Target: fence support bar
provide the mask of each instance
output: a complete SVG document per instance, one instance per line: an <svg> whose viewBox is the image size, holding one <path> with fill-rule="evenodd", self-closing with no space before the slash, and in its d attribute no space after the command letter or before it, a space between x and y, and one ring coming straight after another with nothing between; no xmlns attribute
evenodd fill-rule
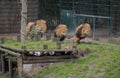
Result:
<svg viewBox="0 0 120 78"><path fill-rule="evenodd" d="M14 56L21 56L21 54L19 53L17 53L4 49L0 47L0 51L5 52Z"/></svg>

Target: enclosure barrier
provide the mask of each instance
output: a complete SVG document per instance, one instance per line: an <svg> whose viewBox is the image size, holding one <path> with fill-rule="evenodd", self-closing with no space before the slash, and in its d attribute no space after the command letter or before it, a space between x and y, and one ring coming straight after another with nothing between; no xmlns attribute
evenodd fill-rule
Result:
<svg viewBox="0 0 120 78"><path fill-rule="evenodd" d="M73 48L68 50L62 50L61 47L61 43L59 42L55 43L57 44L57 48L53 50L50 50L48 47L48 45L43 45L43 50L35 50L23 49L19 49L8 47L9 46L0 45L0 71L4 73L8 72L9 70L9 78L15 78L17 77L15 76L19 76L16 78L23 78L24 78L23 73L23 64L29 64L44 63L51 63L62 62L69 61L73 59L77 59L78 58L77 54L78 56L78 50L76 46L73 46ZM15 74L16 72L18 74L16 75Z"/></svg>

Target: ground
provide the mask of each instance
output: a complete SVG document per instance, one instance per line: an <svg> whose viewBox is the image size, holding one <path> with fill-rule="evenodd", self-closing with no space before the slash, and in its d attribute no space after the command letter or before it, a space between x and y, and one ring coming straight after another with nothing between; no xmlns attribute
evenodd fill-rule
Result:
<svg viewBox="0 0 120 78"><path fill-rule="evenodd" d="M32 78L116 78L120 77L120 66L119 68L120 62L119 63L120 57L120 39L119 37L117 38L110 38L112 39L104 38L98 38L93 40L92 38L86 38L86 39L81 41L81 44L79 44L79 48L81 51L82 52L91 52L82 57L81 56L78 60L74 60L69 62L54 64L51 65L51 66L44 68L46 69L39 70L39 73L37 75L33 75L34 77ZM41 44L45 44L45 42L44 41L40 42L41 41L36 41L32 42L26 41L25 43L29 44L32 48L36 48L38 45L41 46ZM16 42L10 44L10 41L8 40L9 41L5 43L5 45L10 46L15 46L20 48L20 43L16 43ZM0 73L0 78L7 78L7 76ZM51 45L51 42L49 41L46 42L50 45ZM56 46L55 45L55 43L52 43L52 46ZM68 43L70 42L65 41ZM35 44L37 45L32 45ZM50 47L52 48L54 47Z"/></svg>

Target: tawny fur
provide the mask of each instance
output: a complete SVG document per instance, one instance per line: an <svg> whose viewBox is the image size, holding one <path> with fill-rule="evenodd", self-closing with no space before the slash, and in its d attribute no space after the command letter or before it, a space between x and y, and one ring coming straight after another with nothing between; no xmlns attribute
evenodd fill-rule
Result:
<svg viewBox="0 0 120 78"><path fill-rule="evenodd" d="M33 25L34 27L35 23L36 22L29 22L26 27L26 35L27 37L29 33Z"/></svg>
<svg viewBox="0 0 120 78"><path fill-rule="evenodd" d="M54 36L58 38L59 38L60 41L63 41L65 38L68 30L66 25L63 24L59 24L54 31Z"/></svg>
<svg viewBox="0 0 120 78"><path fill-rule="evenodd" d="M77 27L74 34L74 41L78 43L79 43L80 40L86 38L90 32L91 31L91 27L90 24L86 23L84 24L82 24Z"/></svg>
<svg viewBox="0 0 120 78"><path fill-rule="evenodd" d="M45 33L47 29L46 22L45 20L41 19L42 20L37 20L36 23L36 27L38 32L43 31Z"/></svg>
<svg viewBox="0 0 120 78"><path fill-rule="evenodd" d="M29 22L26 27L26 36L28 36L29 32L30 32L33 26L35 26L36 31L39 32L45 33L47 29L46 22L45 20L41 19L42 20L38 20L35 22Z"/></svg>

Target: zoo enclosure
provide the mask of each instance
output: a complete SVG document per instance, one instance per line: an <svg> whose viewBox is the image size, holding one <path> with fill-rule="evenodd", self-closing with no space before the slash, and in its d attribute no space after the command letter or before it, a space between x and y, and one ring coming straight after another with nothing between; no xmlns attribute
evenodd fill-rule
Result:
<svg viewBox="0 0 120 78"><path fill-rule="evenodd" d="M19 78L24 78L23 71L23 64L29 64L44 63L51 63L62 62L69 61L73 59L77 59L79 57L78 52L77 46L73 46L73 48L69 50L62 50L61 47L61 43L58 42L57 45L57 49L53 50L49 50L48 45L44 45L43 47L45 48L42 50L29 50L25 48L25 45L23 49L21 49L13 48L2 45L0 45L0 72L5 73L9 71L9 78L16 78L16 75ZM32 55L31 53L32 51ZM81 54L83 54L82 52Z"/></svg>
<svg viewBox="0 0 120 78"><path fill-rule="evenodd" d="M69 31L71 33L74 31L76 26L87 21L88 21L92 24L92 28L94 28L93 26L95 25L95 30L94 34L96 37L99 36L99 32L97 35L96 32L100 31L105 31L107 32L101 34L103 35L107 33L108 34L104 36L110 36L120 31L119 20L120 22L120 10L119 5L120 1L118 0L81 0L44 0L27 0L28 4L28 16L28 22L31 21L35 21L35 20L43 18L43 19L47 20L48 29L51 30L53 30L57 24L62 23L64 23L68 25ZM20 21L21 5L19 1L20 0L0 0L0 17L1 15L0 22L0 29L4 30L5 31L0 31L0 34L13 33L20 33ZM111 19L103 18L99 18L98 16L110 17L109 18ZM93 23L93 18L95 18L95 23ZM15 6L17 7L12 7ZM93 16L95 17L90 17ZM97 19L96 17L97 16Z"/></svg>
<svg viewBox="0 0 120 78"><path fill-rule="evenodd" d="M52 24L48 24L49 28L53 29L52 27L56 26L57 24L62 23L66 24L68 26L69 32L70 34L74 32L75 28L82 23L83 23L87 22L91 24L93 32L93 38L96 37L103 36L112 37L113 27L113 0L56 0L58 1L54 0L39 0L39 18L43 18L47 20L46 16L47 17L51 16L55 18L56 18L57 22L54 26L53 22ZM100 31L97 33L95 32ZM52 19L48 20L51 22L50 20ZM103 31L103 33L100 32ZM102 34L99 34L100 33Z"/></svg>

